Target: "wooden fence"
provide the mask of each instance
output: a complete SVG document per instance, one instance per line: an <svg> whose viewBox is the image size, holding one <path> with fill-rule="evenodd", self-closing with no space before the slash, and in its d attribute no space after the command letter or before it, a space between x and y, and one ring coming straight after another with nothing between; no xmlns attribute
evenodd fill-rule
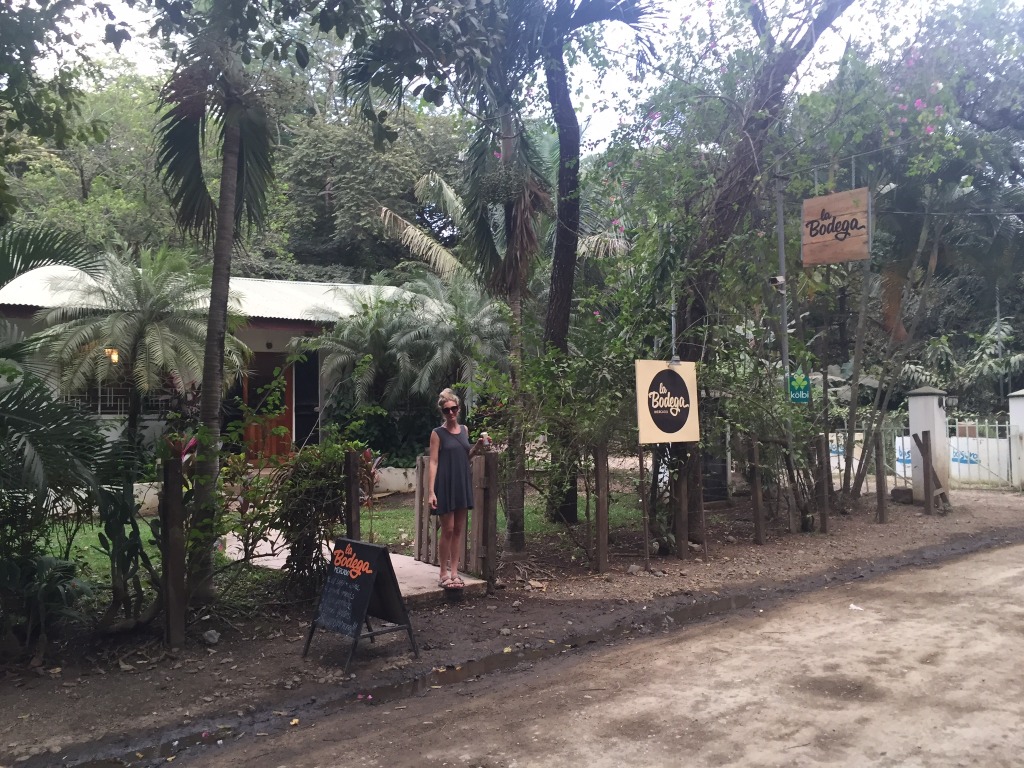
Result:
<svg viewBox="0 0 1024 768"><path fill-rule="evenodd" d="M467 572L486 580L493 587L497 563L498 454L492 451L472 458L472 468L474 495L474 508L469 513L464 544L465 549L463 560ZM438 518L430 514L429 501L430 490L427 485L429 476L429 459L426 455L417 458L414 502L416 515L414 543L414 558L422 562L438 565L438 553L437 549L439 534Z"/></svg>

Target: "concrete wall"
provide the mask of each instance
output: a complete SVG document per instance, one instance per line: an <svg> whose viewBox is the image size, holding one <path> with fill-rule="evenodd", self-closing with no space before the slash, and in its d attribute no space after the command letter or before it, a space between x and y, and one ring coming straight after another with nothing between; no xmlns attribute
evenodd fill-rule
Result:
<svg viewBox="0 0 1024 768"><path fill-rule="evenodd" d="M385 467L378 470L378 479L375 489L375 493L412 493L415 489L415 468L405 468Z"/></svg>

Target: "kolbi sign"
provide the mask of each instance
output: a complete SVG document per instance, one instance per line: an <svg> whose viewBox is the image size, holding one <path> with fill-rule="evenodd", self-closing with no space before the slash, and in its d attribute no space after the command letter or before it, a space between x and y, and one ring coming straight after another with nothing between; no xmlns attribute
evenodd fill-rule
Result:
<svg viewBox="0 0 1024 768"><path fill-rule="evenodd" d="M664 361L636 360L635 364L636 376L638 423L641 443L695 442L700 440L695 368L695 364L686 362L670 363Z"/></svg>
<svg viewBox="0 0 1024 768"><path fill-rule="evenodd" d="M790 374L789 385L789 396L791 402L805 404L809 403L810 399L810 389L808 377L803 372L798 370L796 373Z"/></svg>

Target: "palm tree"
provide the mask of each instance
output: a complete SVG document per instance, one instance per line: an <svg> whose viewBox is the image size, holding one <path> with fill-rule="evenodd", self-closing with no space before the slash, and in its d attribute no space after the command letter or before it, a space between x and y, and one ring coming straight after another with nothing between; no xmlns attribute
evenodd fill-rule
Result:
<svg viewBox="0 0 1024 768"><path fill-rule="evenodd" d="M206 319L208 300L205 275L194 272L187 259L165 250L153 251L141 251L138 267L113 254L106 254L104 274L95 282L67 281L73 292L67 305L40 312L40 318L48 327L44 343L58 366L61 388L65 393L81 392L98 381L109 380L120 370L131 384L125 436L130 447L137 447L144 397L170 388L183 395L201 376L207 328ZM232 335L227 336L225 350L230 371L236 376L242 372L250 351ZM106 350L117 350L117 363Z"/></svg>
<svg viewBox="0 0 1024 768"><path fill-rule="evenodd" d="M338 318L332 330L321 336L300 340L302 348L322 352L324 377L336 381L350 381L355 402L393 408L403 407L410 395L430 398L443 387L456 383L464 384L471 393L481 362L489 362L498 366L506 359L508 327L500 309L467 275L454 276L448 284L431 274L403 283L400 294L384 286L379 286L367 296L353 297L357 309L350 317Z"/></svg>
<svg viewBox="0 0 1024 768"><path fill-rule="evenodd" d="M10 321L0 317L0 500L0 559L27 556L38 546L42 531L53 514L69 503L78 506L95 486L95 457L103 439L93 420L73 406L56 399L49 384L34 372L30 355L34 349ZM74 237L49 231L0 228L0 297L6 285L17 291L16 278L38 267L62 264L95 273L98 261Z"/></svg>
<svg viewBox="0 0 1024 768"><path fill-rule="evenodd" d="M510 384L512 401L520 415L524 410L520 378L523 358L523 304L530 275L540 253L541 217L550 208L541 156L524 133L513 132L511 111L502 111L503 132L496 138L487 130L479 130L468 155L467 192L463 198L437 174L429 173L416 185L416 198L447 215L463 238L453 253L424 231L385 208L381 214L386 228L416 257L426 262L445 280L452 283L474 273L480 277L491 293L508 301L512 318L510 341ZM510 426L508 452L512 465L506 510L508 547L517 552L525 549L525 523L526 437L523 419L514 417Z"/></svg>
<svg viewBox="0 0 1024 768"><path fill-rule="evenodd" d="M0 316L0 424L0 487L28 487L42 492L51 487L67 472L81 479L86 473L87 459L75 448L93 428L90 420L74 417L76 410L55 401L47 391L44 382L32 372L31 354L34 348L10 321ZM98 274L99 260L72 236L51 231L4 228L0 230L0 291L21 275L43 266L64 265L77 268L92 274Z"/></svg>
<svg viewBox="0 0 1024 768"><path fill-rule="evenodd" d="M369 292L350 295L355 311L350 317L338 317L331 331L317 337L303 338L298 345L303 349L321 352L323 376L329 381L350 381L354 400L360 404L374 404L386 407L398 405L404 400L406 393L399 385L401 373L393 339L403 332L411 308L407 298L398 296L382 285Z"/></svg>
<svg viewBox="0 0 1024 768"><path fill-rule="evenodd" d="M476 273L492 294L508 301L512 317L510 336L510 396L515 414L509 428L508 458L512 465L506 508L508 546L516 552L525 549L524 522L526 459L525 405L521 377L524 354L523 319L524 303L530 298L528 287L540 254L553 252L555 232L547 190L555 173L559 147L553 135L543 132L525 133L497 144L488 144L488 135L482 130L468 155L467 193L461 197L440 175L429 173L416 184L416 199L447 216L462 238L454 250L447 249L428 232L385 208L381 214L385 229L416 257L430 266L447 283ZM581 207L580 255L592 254L596 256L621 250L625 242L595 215L585 198Z"/></svg>
<svg viewBox="0 0 1024 768"><path fill-rule="evenodd" d="M458 273L446 282L434 275L427 274L403 284L402 288L412 294L411 311L404 319L404 326L393 341L403 382L408 382L408 391L429 398L453 382L465 385L467 408L472 408L475 397L475 384L482 364L488 363L501 369L508 358L509 328L506 315L501 306L492 300L467 273Z"/></svg>
<svg viewBox="0 0 1024 768"><path fill-rule="evenodd" d="M211 290L202 371L200 420L204 437L196 468L195 504L198 513L194 522L196 562L192 594L203 600L212 599L214 523L218 512L216 495L224 381L225 342L228 330L228 299L232 252L238 226L245 217L253 226L263 222L268 188L272 178L270 123L266 104L243 62L251 55L247 24L236 4L220 0L214 0L208 11L189 14L186 26L192 36L189 44L178 52L178 67L161 95L165 110L158 133L159 145L157 166L176 210L179 224L206 239L213 238ZM216 142L220 151L219 194L215 204L203 166L203 150L211 121L217 127Z"/></svg>
<svg viewBox="0 0 1024 768"><path fill-rule="evenodd" d="M140 428L144 396L170 388L183 394L201 377L206 333L207 288L205 275L195 272L186 258L164 250L140 252L139 267L113 254L106 254L104 273L93 281L67 281L73 289L68 305L41 312L39 317L48 325L43 344L57 364L61 388L66 392L81 391L122 371L129 385L129 405L124 434L116 449L122 486L106 491L107 503L101 513L110 558L112 599L100 623L109 629L122 609L125 615L124 629L150 621L162 606L157 599L144 614L138 610L141 603L133 575L143 565L157 581L157 574L145 556L135 512L133 488L139 474ZM229 335L226 346L232 372L239 374L249 353L246 347ZM175 583L181 578L180 592L184 591L184 559L179 570L173 569ZM184 532L165 530L166 535L180 534L183 542ZM170 577L165 559L165 576ZM109 352L117 351L117 361Z"/></svg>

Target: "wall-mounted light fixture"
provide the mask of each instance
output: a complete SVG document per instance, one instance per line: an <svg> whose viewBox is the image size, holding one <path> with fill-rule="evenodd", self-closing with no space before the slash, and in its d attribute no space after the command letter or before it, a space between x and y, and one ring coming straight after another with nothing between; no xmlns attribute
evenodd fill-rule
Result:
<svg viewBox="0 0 1024 768"><path fill-rule="evenodd" d="M119 361L119 352L117 348L105 348L104 353L110 360L111 364L117 365Z"/></svg>
<svg viewBox="0 0 1024 768"><path fill-rule="evenodd" d="M947 395L945 399L945 404L947 408L952 409L956 408L958 404L958 397L954 395Z"/></svg>

